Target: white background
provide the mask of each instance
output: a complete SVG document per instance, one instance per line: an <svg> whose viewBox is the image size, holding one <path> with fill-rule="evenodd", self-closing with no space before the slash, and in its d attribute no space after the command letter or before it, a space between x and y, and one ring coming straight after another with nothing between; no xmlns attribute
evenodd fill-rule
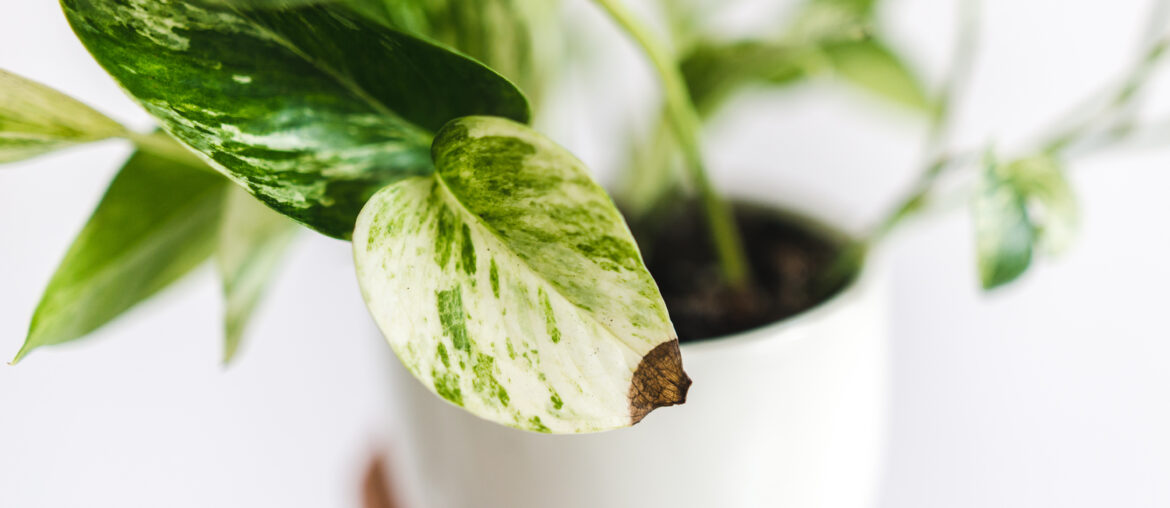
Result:
<svg viewBox="0 0 1170 508"><path fill-rule="evenodd" d="M895 271L893 425L882 507L1170 507L1170 233L1170 141L1167 148L1108 152L1075 161L1072 174L1085 216L1079 241L1069 254L1030 273L1023 282L988 297L976 290L971 225L961 209L910 225L886 244ZM84 342L37 351L18 367L0 366L0 507L145 506L356 506L359 474L371 453L394 449L388 372L399 367L374 330L358 295L346 244L305 233L262 308L237 364L221 367L218 288L208 267ZM819 87L749 95L714 120L706 142L712 164L727 188L831 210L843 224L860 228L909 183L918 160L923 121L847 88L821 82ZM1133 63L1148 15L1148 0L985 0L980 53L959 112L955 147L1020 147ZM45 282L129 148L111 141L0 169L0 354L14 355ZM74 39L53 1L0 0L0 66L63 90L136 127L147 128L151 121L114 86ZM548 129L601 173L612 177L619 153L611 134L645 106L651 82L628 45L621 40L584 51L592 66L612 66L605 74L572 73ZM889 0L882 21L930 82L940 83L954 34L952 1ZM771 2L742 0L725 13L729 27L762 22L753 12ZM1159 78L1148 106L1153 118L1170 118L1170 82ZM587 6L576 5L578 25L603 23Z"/></svg>

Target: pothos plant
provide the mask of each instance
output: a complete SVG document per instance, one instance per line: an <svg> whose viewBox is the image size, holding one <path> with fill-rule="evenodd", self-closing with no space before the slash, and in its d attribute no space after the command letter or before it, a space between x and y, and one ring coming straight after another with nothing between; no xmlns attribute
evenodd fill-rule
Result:
<svg viewBox="0 0 1170 508"><path fill-rule="evenodd" d="M15 363L37 348L80 339L213 256L222 276L226 305L226 361L235 354L249 316L298 225L351 243L361 292L376 322L405 366L435 394L481 417L516 428L559 433L598 431L634 424L656 407L682 403L689 385L668 311L619 210L578 159L528 125L556 62L558 2L543 0L62 0L63 11L81 42L121 87L159 121L159 132L133 132L89 107L32 81L0 71L0 162L16 161L82 143L125 137L136 147L50 280ZM773 38L724 41L703 36L701 3L669 2L662 6L671 21L668 38L649 29L618 0L594 1L642 47L664 86L661 122L630 159L637 169L620 194L634 220L681 194L696 193L726 287L736 292L754 284L731 208L708 180L699 133L702 121L743 85L787 86L830 72L907 107L927 113L942 131L950 88L932 97L881 37L872 0L810 0ZM856 260L867 245L931 201L941 176L962 167L983 167L975 204L981 275L987 288L1011 281L1028 267L1034 244L1059 244L1076 212L1061 170L1069 150L1090 140L1115 141L1137 131L1121 113L1163 51L1158 43L1103 113L1056 136L1034 153L1002 164L988 156L984 165L939 149L911 193L841 258Z"/></svg>

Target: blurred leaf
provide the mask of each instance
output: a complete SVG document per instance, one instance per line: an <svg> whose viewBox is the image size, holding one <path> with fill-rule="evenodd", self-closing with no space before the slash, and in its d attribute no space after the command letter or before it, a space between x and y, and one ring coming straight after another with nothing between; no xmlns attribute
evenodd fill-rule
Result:
<svg viewBox="0 0 1170 508"><path fill-rule="evenodd" d="M630 142L628 162L619 185L618 200L635 234L640 233L639 229L657 226L654 224L647 224L643 221L664 200L671 196L678 195L681 188L686 185L681 166L682 160L680 151L666 112L662 110L648 136L638 137Z"/></svg>
<svg viewBox="0 0 1170 508"><path fill-rule="evenodd" d="M132 156L113 181L94 213L75 240L53 276L34 314L27 339L13 361L18 361L35 348L67 342L83 337L170 284L209 257L213 249L226 182L222 176L202 169L178 165L172 160L141 151Z"/></svg>
<svg viewBox="0 0 1170 508"><path fill-rule="evenodd" d="M1039 155L1014 161L1005 168L1005 173L1012 184L1027 200L1029 207L1029 214L1038 236L1037 245L1045 254L1058 255L1066 251L1075 238L1079 223L1079 213L1076 198L1072 189L1065 177L1061 163L1050 155Z"/></svg>
<svg viewBox="0 0 1170 508"><path fill-rule="evenodd" d="M527 122L529 114L527 100L513 85L488 68L464 56L396 30L392 30L333 4L250 10L190 0L165 3L130 0L63 0L66 16L81 40L102 66L176 138L213 160L218 167L272 208L331 237L349 238L359 209L376 190L392 182L433 171L429 156L432 132L453 118L473 114L497 115Z"/></svg>
<svg viewBox="0 0 1170 508"><path fill-rule="evenodd" d="M230 362L237 351L249 319L281 261L298 228L295 223L267 208L241 189L231 188L225 201L222 220L219 231L216 261L221 277L225 299L225 338L224 363Z"/></svg>
<svg viewBox="0 0 1170 508"><path fill-rule="evenodd" d="M618 210L584 165L566 150L522 124L495 117L467 117L452 122L437 135L434 146L436 174L402 180L377 192L360 214L353 241L355 264L363 296L376 322L405 366L433 392L487 420L532 431L564 433L597 431L633 425L653 408L682 402L689 382L682 370L677 341L661 297Z"/></svg>
<svg viewBox="0 0 1170 508"><path fill-rule="evenodd" d="M792 83L815 71L819 62L814 52L809 49L786 44L754 41L743 41L727 44L700 44L681 61L681 70L696 107L701 114L710 114L733 92L747 83L758 82L780 85Z"/></svg>
<svg viewBox="0 0 1170 508"><path fill-rule="evenodd" d="M95 110L64 94L46 86L0 69L0 163L9 162L28 158L75 144L96 141L125 134L125 130L121 125Z"/></svg>
<svg viewBox="0 0 1170 508"><path fill-rule="evenodd" d="M893 102L926 112L932 105L923 84L901 58L880 42L874 39L862 39L858 40L826 44L823 49L837 74L855 84Z"/></svg>
<svg viewBox="0 0 1170 508"><path fill-rule="evenodd" d="M486 64L518 85L533 103L538 103L547 85L558 57L561 34L558 27L561 0L209 0L219 3L249 9L275 9L326 4L343 5L364 16L396 29L427 39L457 50Z"/></svg>
<svg viewBox="0 0 1170 508"><path fill-rule="evenodd" d="M811 4L840 9L850 13L860 18L869 19L873 14L878 0L810 0Z"/></svg>
<svg viewBox="0 0 1170 508"><path fill-rule="evenodd" d="M1013 281L1026 271L1032 261L1033 245L1035 241L1035 231L1029 218L1026 200L1010 180L1005 179L1000 167L993 163L988 163L973 202L973 212L976 236L976 245L980 278L984 289L993 289Z"/></svg>

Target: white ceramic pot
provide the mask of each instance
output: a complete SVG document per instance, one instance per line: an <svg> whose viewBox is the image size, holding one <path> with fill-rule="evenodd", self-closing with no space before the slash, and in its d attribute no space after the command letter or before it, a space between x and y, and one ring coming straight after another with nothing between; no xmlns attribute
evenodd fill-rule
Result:
<svg viewBox="0 0 1170 508"><path fill-rule="evenodd" d="M888 371L886 270L873 259L853 284L827 302L796 317L751 332L681 346L685 368L694 381L685 405L657 410L636 427L593 435L555 436L526 433L482 421L434 397L399 367L401 433L394 449L400 453L397 482L407 508L530 508L711 507L860 508L874 505L887 430Z"/></svg>

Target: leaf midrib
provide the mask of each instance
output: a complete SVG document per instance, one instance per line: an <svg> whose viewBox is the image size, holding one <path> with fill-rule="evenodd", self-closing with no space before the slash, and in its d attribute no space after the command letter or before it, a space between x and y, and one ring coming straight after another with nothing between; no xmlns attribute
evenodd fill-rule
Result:
<svg viewBox="0 0 1170 508"><path fill-rule="evenodd" d="M434 133L404 118L370 93L348 76L307 53L286 37L250 17L237 7L231 7L232 11L242 18L251 22L253 26L267 36L274 42L283 47L329 77L378 113L399 121L411 127L421 135L422 140L428 141L433 138Z"/></svg>
<svg viewBox="0 0 1170 508"><path fill-rule="evenodd" d="M446 196L465 214L496 238L499 242L514 257L553 292L566 302L588 315L590 320L603 328L620 344L624 346L635 354L638 354L637 350L618 334L613 329L610 325L596 318L594 312L582 306L572 299L568 298L562 291L543 276L521 256L513 250L500 232L468 208L449 187L441 175L441 171L437 167L433 174L433 176L443 190Z"/></svg>

